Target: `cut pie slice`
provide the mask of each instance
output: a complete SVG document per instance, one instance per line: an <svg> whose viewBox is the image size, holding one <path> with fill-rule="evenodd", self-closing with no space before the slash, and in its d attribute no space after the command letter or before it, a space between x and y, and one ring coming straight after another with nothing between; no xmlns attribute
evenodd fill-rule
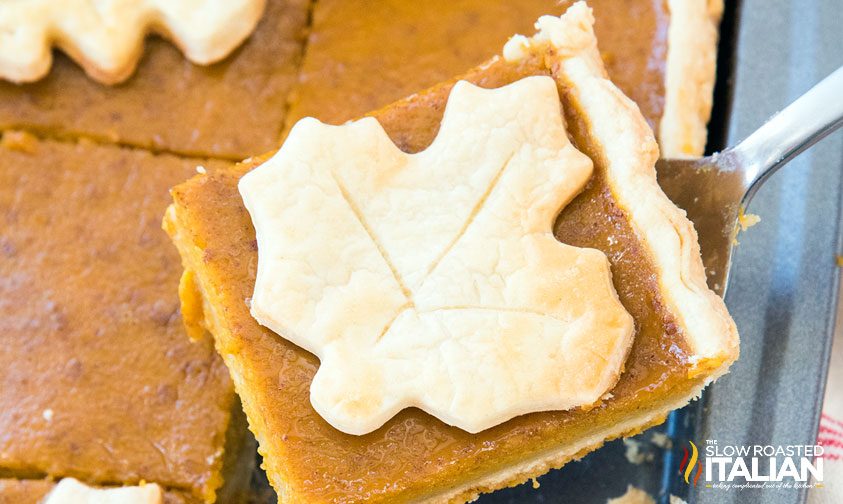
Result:
<svg viewBox="0 0 843 504"><path fill-rule="evenodd" d="M176 293L180 271L177 257L157 222L167 205L167 188L195 172L196 161L89 143L73 144L36 140L6 132L0 144L0 327L3 336L0 360L0 475L11 480L0 485L0 502L19 502L14 496L40 487L33 480L74 477L90 485L135 485L142 480L158 484L169 493L183 494L189 502L240 502L253 462L254 446L228 373L208 338L193 343L185 336ZM208 170L226 163L207 163Z"/></svg>
<svg viewBox="0 0 843 504"><path fill-rule="evenodd" d="M617 297L634 321L634 338L618 382L599 401L586 407L526 414L474 434L448 425L415 408L403 410L377 430L362 436L345 434L325 421L310 404L311 382L320 364L318 358L256 322L249 311L259 257L254 227L238 192L239 179L270 157L250 160L239 166L195 177L173 190L174 203L165 215L165 227L180 251L186 269L181 286L182 301L190 330L209 329L232 375L260 447L268 477L284 502L339 502L413 500L452 502L467 501L480 493L523 482L599 447L605 440L633 434L663 421L668 412L696 397L705 385L725 372L738 355L738 334L722 300L707 288L694 229L683 213L664 196L656 182L654 164L659 154L655 139L637 107L606 78L593 33L591 10L578 3L560 18L541 17L534 38L514 37L499 56L460 77L483 88L500 88L535 75L553 78L572 145L590 159L594 171L583 189L564 209L553 225L554 236L565 245L599 250L608 258ZM438 134L445 104L457 80L440 84L372 113L395 144L405 152L423 152ZM420 237L426 237L429 224L408 219L405 225Z"/></svg>

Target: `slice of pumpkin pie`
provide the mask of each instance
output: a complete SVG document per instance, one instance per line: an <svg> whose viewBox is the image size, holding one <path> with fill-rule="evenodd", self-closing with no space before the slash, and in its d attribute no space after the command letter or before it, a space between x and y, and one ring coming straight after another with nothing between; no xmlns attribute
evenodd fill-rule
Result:
<svg viewBox="0 0 843 504"><path fill-rule="evenodd" d="M443 83L342 126L328 126L312 118L299 121L278 153L193 178L176 188L164 224L179 249L186 269L180 289L188 330L210 330L229 369L261 448L268 477L283 502L429 501L462 503L484 492L523 482L599 447L605 440L637 433L697 396L705 385L725 372L738 355L738 334L722 300L707 288L694 227L661 191L655 180L656 141L637 107L606 78L593 32L591 10L579 2L560 17L541 17L536 36L511 38L500 55L454 81Z"/></svg>
<svg viewBox="0 0 843 504"><path fill-rule="evenodd" d="M0 141L0 375L0 476L0 503L27 503L23 496L45 494L55 481L73 477L91 486L136 486L142 481L159 485L165 495L182 494L185 502L243 502L255 449L228 373L207 337L190 342L180 321L177 292L180 270L177 257L156 222L167 205L166 189L195 172L197 161L104 145L37 140L28 135L6 132ZM205 161L209 170L227 163Z"/></svg>

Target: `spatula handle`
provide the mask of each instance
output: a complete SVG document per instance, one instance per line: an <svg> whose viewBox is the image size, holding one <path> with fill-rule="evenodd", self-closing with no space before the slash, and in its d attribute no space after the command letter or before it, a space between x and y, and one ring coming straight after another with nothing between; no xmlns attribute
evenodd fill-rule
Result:
<svg viewBox="0 0 843 504"><path fill-rule="evenodd" d="M731 150L738 165L743 169L746 192L745 201L749 198L765 178L803 151L836 129L843 124L843 67L841 67L770 119L757 130Z"/></svg>

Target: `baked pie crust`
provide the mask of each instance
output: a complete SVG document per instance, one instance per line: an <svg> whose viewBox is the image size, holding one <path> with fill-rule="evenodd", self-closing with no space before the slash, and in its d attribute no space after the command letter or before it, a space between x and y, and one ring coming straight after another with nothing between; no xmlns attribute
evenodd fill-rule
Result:
<svg viewBox="0 0 843 504"><path fill-rule="evenodd" d="M282 502L382 501L463 502L491 490L520 483L592 451L609 439L630 435L663 421L668 412L696 397L705 385L726 372L738 355L738 334L722 300L707 288L694 228L657 186L654 167L658 154L656 141L636 105L607 80L593 34L591 10L579 2L560 18L541 17L538 34L531 38L515 37L504 52L461 78L491 89L534 75L552 76L557 84L570 137L576 148L590 157L596 169L585 189L558 217L553 232L564 244L601 249L611 262L615 290L635 321L635 339L619 382L601 402L589 408L528 414L473 435L453 428L417 410L407 409L365 437L345 434L325 423L309 403L309 387L319 361L312 355L261 326L251 317L247 303L254 287L257 254L254 230L237 192L238 179L268 157L250 160L237 168L199 176L173 189L174 204L167 211L164 226L181 252L186 271L180 289L187 326L193 332L209 328L231 372L264 457L265 469ZM398 147L410 153L422 150L435 136L452 80L373 113Z"/></svg>
<svg viewBox="0 0 843 504"><path fill-rule="evenodd" d="M571 7L562 18L544 17L537 22L538 33L530 39L516 36L504 47L503 58L516 64L531 57L543 57L547 66L562 83L570 99L576 102L589 126L591 138L606 166L607 182L618 205L625 210L630 224L646 249L659 275L662 293L681 326L683 334L693 353L694 369L709 369L717 366L737 349L737 330L721 298L707 287L696 231L684 212L675 206L658 186L654 168L659 152L651 131L641 117L636 105L627 98L606 78L590 27L594 21L583 2Z"/></svg>

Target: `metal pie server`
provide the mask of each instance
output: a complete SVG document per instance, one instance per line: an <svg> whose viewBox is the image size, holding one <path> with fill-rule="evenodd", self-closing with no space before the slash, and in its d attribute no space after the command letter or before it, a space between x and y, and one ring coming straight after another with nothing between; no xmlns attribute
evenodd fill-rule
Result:
<svg viewBox="0 0 843 504"><path fill-rule="evenodd" d="M769 120L752 134L737 145L705 158L689 160L663 159L657 162L656 167L659 184L670 199L679 207L685 210L697 231L709 287L722 296L725 294L740 215L757 190L769 176L803 151L835 130L843 124L843 67L841 67Z"/></svg>

